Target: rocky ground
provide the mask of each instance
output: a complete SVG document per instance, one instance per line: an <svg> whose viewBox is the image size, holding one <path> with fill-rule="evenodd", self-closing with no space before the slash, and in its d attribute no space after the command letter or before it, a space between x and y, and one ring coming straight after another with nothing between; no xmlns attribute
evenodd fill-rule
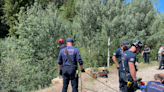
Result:
<svg viewBox="0 0 164 92"><path fill-rule="evenodd" d="M88 74L84 73L82 75L79 79L79 92L114 92L118 91L119 90L118 85L119 85L118 82L118 76L117 69L112 69L109 71L108 78L98 78L98 80L99 80L107 85L111 87L111 88L108 87L104 85L98 81L94 79L90 76ZM144 66L140 68L139 69L137 73L137 77L142 78L142 80L146 83L148 81L154 80L153 79L154 75L158 73L164 73L164 70L155 70L159 67L157 66L153 66L149 67L145 66L147 68L144 68ZM58 84L56 85L46 89L44 89L40 91L37 92L61 92L62 88L62 84ZM72 92L71 84L69 84L68 91L66 92ZM139 89L137 92L141 92ZM81 89L81 84L82 84L82 88ZM113 88L114 90L110 89ZM81 82L82 79L82 83ZM115 89L116 91L114 91Z"/></svg>

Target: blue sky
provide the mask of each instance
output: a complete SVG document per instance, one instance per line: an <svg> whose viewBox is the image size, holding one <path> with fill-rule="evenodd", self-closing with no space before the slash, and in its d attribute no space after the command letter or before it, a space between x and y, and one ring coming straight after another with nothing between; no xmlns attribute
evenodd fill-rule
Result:
<svg viewBox="0 0 164 92"><path fill-rule="evenodd" d="M159 6L158 10L164 13L164 0L157 0L160 2L160 6ZM126 0L127 2L132 0Z"/></svg>

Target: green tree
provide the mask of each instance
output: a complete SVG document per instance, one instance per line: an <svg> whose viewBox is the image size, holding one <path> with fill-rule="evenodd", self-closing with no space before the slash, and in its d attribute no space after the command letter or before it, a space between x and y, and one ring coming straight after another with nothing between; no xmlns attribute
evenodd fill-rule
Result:
<svg viewBox="0 0 164 92"><path fill-rule="evenodd" d="M4 7L3 5L4 9L3 7L4 16L4 20L5 20L7 25L10 27L9 31L9 35L15 35L15 31L17 31L12 28L14 27L16 22L17 22L17 18L16 15L19 11L21 7L25 7L30 5L33 4L33 0L4 0Z"/></svg>
<svg viewBox="0 0 164 92"><path fill-rule="evenodd" d="M122 24L124 28L122 28L122 30L124 33L122 34L127 36L120 37L125 40L126 39L127 39L131 42L136 39L142 40L141 41L145 44L146 44L149 43L149 44L149 46L154 44L152 44L150 43L149 42L148 40L152 41L150 36L157 32L157 30L159 26L159 19L156 17L157 11L153 8L154 4L151 0L143 0L137 1L138 0L133 0L125 7L126 9L125 8L125 13L126 14L122 15L122 22L123 22ZM129 39L130 38L132 39Z"/></svg>
<svg viewBox="0 0 164 92"><path fill-rule="evenodd" d="M111 56L116 49L116 48L120 47L120 45L123 41L127 40L131 43L135 40L140 40L144 43L148 43L152 41L154 41L150 36L154 34L157 31L159 23L159 18L156 17L157 12L153 7L154 3L150 0L141 0L139 3L137 0L133 0L129 3L123 2L119 0L108 0L108 2L104 5L100 5L99 0L89 1L90 0L86 0L77 3L77 9L78 7L77 15L74 20L73 24L75 28L76 39L80 42L76 42L77 46L81 46L86 48L88 52L89 57L90 65L93 65L92 61L97 60L92 57L92 52L95 51L95 47L100 55L103 55L103 62L106 62L106 57L108 56L101 53L107 53L107 40L110 36L110 42L112 43L110 46L110 53ZM153 43L150 43L149 46L153 46ZM99 45L104 44L104 47ZM95 52L93 56L96 55Z"/></svg>
<svg viewBox="0 0 164 92"><path fill-rule="evenodd" d="M3 10L4 14L4 19L6 23L9 27L9 35L15 35L16 29L15 31L14 27L17 22L17 18L16 14L19 13L21 7L25 7L25 9L28 5L29 6L33 5L34 1L35 1L41 4L42 8L45 8L50 2L50 0L4 0L4 4L3 8L4 6ZM51 3L53 3L52 1Z"/></svg>
<svg viewBox="0 0 164 92"><path fill-rule="evenodd" d="M0 33L0 38L5 38L3 37L7 36L8 32L8 28L6 24L5 26L4 19L3 21L2 17L4 14L3 15L3 10L4 0L0 0L0 17L1 15L0 20L0 30L1 28Z"/></svg>
<svg viewBox="0 0 164 92"><path fill-rule="evenodd" d="M72 21L74 17L76 14L75 9L76 11L75 5L75 1L73 0L68 0L66 4L65 11L64 18L70 21Z"/></svg>
<svg viewBox="0 0 164 92"><path fill-rule="evenodd" d="M35 90L41 87L42 88L49 86L50 83L53 78L58 76L58 71L57 60L58 54L57 43L58 45L57 39L61 38L66 39L69 35L69 30L66 30L68 26L63 23L62 22L58 15L57 8L52 4L48 6L48 7L44 9L36 2L33 6L26 8L28 9L22 8L18 15L18 22L16 23L16 27L13 27L17 30L16 34L20 36L19 37L18 39L11 37L7 38L6 43L4 46L5 48L2 54L2 71L5 71L0 74L0 85L2 85L0 89L4 89L4 91L17 91L22 92L26 91ZM11 67L9 69L9 66L13 66ZM4 85L1 84L6 84Z"/></svg>

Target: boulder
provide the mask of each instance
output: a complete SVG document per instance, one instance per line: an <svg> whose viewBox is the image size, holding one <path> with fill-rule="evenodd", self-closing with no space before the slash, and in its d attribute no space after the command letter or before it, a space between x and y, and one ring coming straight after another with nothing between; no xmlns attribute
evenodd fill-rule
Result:
<svg viewBox="0 0 164 92"><path fill-rule="evenodd" d="M51 80L51 81L53 85L62 84L63 82L63 78L60 78L58 77Z"/></svg>
<svg viewBox="0 0 164 92"><path fill-rule="evenodd" d="M104 67L99 67L98 70L98 72L103 72L103 70L107 69Z"/></svg>
<svg viewBox="0 0 164 92"><path fill-rule="evenodd" d="M85 71L86 73L91 74L91 72L92 68L86 68Z"/></svg>

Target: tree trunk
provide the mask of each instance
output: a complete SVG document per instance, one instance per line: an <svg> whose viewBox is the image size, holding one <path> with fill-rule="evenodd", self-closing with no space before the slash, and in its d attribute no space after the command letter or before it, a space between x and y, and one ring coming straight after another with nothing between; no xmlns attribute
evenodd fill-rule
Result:
<svg viewBox="0 0 164 92"><path fill-rule="evenodd" d="M109 69L110 59L110 47L109 49L110 45L110 37L109 35L108 42L108 47L107 60L107 66Z"/></svg>
<svg viewBox="0 0 164 92"><path fill-rule="evenodd" d="M89 36L89 57L91 53L91 41Z"/></svg>

